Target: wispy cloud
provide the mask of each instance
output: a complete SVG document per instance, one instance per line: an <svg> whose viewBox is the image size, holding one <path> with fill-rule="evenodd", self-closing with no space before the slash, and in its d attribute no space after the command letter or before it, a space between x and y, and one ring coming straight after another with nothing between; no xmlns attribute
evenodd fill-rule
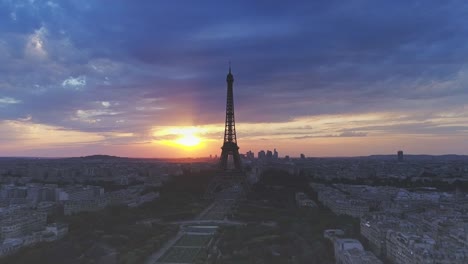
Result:
<svg viewBox="0 0 468 264"><path fill-rule="evenodd" d="M62 87L67 88L76 89L74 90L79 90L86 86L86 77L84 76L79 76L75 78L74 77L70 77L66 79L62 82Z"/></svg>
<svg viewBox="0 0 468 264"><path fill-rule="evenodd" d="M0 97L0 106L4 106L12 104L16 104L21 103L21 100L19 100L9 97Z"/></svg>

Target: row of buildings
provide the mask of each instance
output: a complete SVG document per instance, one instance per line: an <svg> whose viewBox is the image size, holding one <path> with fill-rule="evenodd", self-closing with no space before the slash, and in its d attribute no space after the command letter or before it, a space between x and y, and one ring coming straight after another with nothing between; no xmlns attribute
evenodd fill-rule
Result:
<svg viewBox="0 0 468 264"><path fill-rule="evenodd" d="M145 182L150 179L182 174L183 170L180 164L164 162L159 160L139 159L113 158L88 158L53 159L0 159L0 183L7 184L25 184L31 182L71 184L87 184L100 183L119 184L126 185L130 183L141 182Z"/></svg>
<svg viewBox="0 0 468 264"><path fill-rule="evenodd" d="M320 202L325 206L338 215L348 215L354 217L360 217L369 212L369 204L363 200L358 198L355 198L339 189L339 188L327 186L322 184L313 184L312 182L311 186L317 193L317 197Z"/></svg>
<svg viewBox="0 0 468 264"><path fill-rule="evenodd" d="M120 205L131 207L136 207L159 198L157 188L174 176L182 175L185 171L196 172L212 166L211 163L197 161L181 164L159 160L143 159L132 159L104 156L94 156L81 158L59 159L0 158L0 257L16 252L23 247L62 238L68 231L68 225L58 223L48 224L51 215L71 215L83 212L89 212L101 210L107 206Z"/></svg>
<svg viewBox="0 0 468 264"><path fill-rule="evenodd" d="M87 212L100 210L111 205L125 205L131 207L135 207L147 202L153 201L159 197L159 193L151 191L142 193L145 189L145 185L136 185L110 192L105 192L103 188L98 186L83 186L79 185L61 186L54 184L48 184L30 183L25 186L3 185L0 189L0 200L2 201L0 209L0 257L13 253L26 246L30 246L40 242L49 241L53 241L62 238L68 231L68 225L56 223L47 225L47 221L48 215L55 214L60 214L69 215L81 212Z"/></svg>
<svg viewBox="0 0 468 264"><path fill-rule="evenodd" d="M439 263L443 264L454 263L468 263L468 225L466 216L466 212L457 211L457 209L430 207L424 211L418 210L410 211L400 214L393 214L386 212L377 212L367 215L361 219L361 234L368 242L371 249L381 257L389 260L393 263Z"/></svg>
<svg viewBox="0 0 468 264"><path fill-rule="evenodd" d="M363 246L359 240L350 238L344 238L344 231L339 229L333 229L329 230L324 230L324 237L332 242L334 249L335 264L382 264L382 261L377 258L372 252L365 250Z"/></svg>
<svg viewBox="0 0 468 264"><path fill-rule="evenodd" d="M391 179L398 180L410 179L414 181L422 180L443 180L448 182L452 182L457 180L462 181L468 180L468 164L467 160L456 156L452 157L425 156L405 156L404 162L399 162L394 156L371 156L367 157L339 158L313 158L302 160L295 160L297 168L302 173L318 180L324 180L328 181L335 180L377 180L375 179L387 180Z"/></svg>
<svg viewBox="0 0 468 264"><path fill-rule="evenodd" d="M349 215L360 219L360 232L363 238L375 255L392 263L401 264L433 264L437 263L444 264L453 263L457 264L468 263L468 198L462 193L450 193L440 192L431 188L413 190L391 187L375 187L363 185L351 185L339 184L327 185L314 183L310 185L317 192L318 200L337 214Z"/></svg>
<svg viewBox="0 0 468 264"><path fill-rule="evenodd" d="M68 225L59 223L47 224L47 213L38 211L28 208L18 206L0 210L0 257L13 253L25 246L30 246L45 241L49 242L54 241L63 237L68 233Z"/></svg>

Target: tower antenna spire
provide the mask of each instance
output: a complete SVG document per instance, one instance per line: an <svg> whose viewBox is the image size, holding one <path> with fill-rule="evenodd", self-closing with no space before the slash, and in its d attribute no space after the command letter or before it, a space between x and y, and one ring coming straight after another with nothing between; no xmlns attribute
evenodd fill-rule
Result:
<svg viewBox="0 0 468 264"><path fill-rule="evenodd" d="M229 60L228 64L229 62L229 73L231 73L231 61Z"/></svg>

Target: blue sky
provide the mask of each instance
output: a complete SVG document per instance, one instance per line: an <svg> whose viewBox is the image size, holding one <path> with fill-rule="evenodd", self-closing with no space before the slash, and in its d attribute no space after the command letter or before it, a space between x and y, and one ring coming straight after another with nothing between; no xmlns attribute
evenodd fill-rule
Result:
<svg viewBox="0 0 468 264"><path fill-rule="evenodd" d="M0 155L72 156L99 153L132 156L176 156L218 154L222 138L226 90L225 83L228 61L232 62L235 84L236 117L241 151L278 147L285 154L297 155L301 153L317 156L362 155L393 152L401 148L411 153L451 153L468 154L468 67L468 3L464 1L365 1L126 1L122 0L80 1L0 0L0 145ZM179 137L173 128L180 128L201 137L205 143L196 150L179 148L163 143Z"/></svg>

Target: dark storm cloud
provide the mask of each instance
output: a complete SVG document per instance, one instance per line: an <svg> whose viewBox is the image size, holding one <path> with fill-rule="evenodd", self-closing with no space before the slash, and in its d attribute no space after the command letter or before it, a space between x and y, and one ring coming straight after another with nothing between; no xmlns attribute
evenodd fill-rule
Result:
<svg viewBox="0 0 468 264"><path fill-rule="evenodd" d="M462 105L467 98L466 63L468 56L468 8L465 1L296 1L290 3L285 1L172 1L163 3L155 1L0 1L0 95L22 102L1 107L0 119L16 119L30 116L36 122L85 131L118 131L145 134L152 125L194 125L223 122L227 60L232 61L235 78L236 115L243 122L278 122L292 120L297 117L321 114L346 114L393 111L424 111L434 105L442 107ZM366 136L360 132L343 132L343 136ZM427 101L444 98L429 107Z"/></svg>

